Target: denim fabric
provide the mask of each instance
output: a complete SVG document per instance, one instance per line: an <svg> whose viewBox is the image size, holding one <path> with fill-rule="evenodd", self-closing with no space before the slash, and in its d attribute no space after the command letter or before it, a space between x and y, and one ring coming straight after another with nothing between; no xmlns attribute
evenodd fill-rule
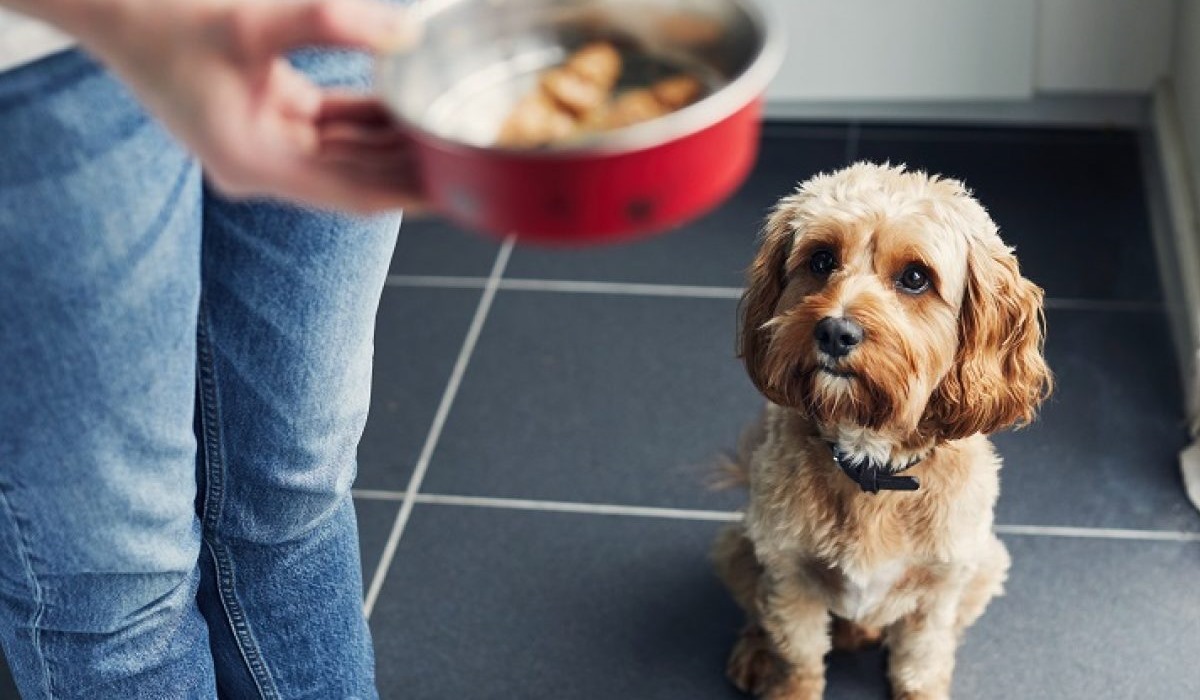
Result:
<svg viewBox="0 0 1200 700"><path fill-rule="evenodd" d="M231 203L205 188L200 168L100 66L73 50L0 74L0 640L24 698L375 698L371 641L361 608L362 585L352 498L356 446L368 413L374 318L399 224L397 216L354 218L263 202ZM364 62L338 54L309 53L296 60L323 83L362 83Z"/></svg>

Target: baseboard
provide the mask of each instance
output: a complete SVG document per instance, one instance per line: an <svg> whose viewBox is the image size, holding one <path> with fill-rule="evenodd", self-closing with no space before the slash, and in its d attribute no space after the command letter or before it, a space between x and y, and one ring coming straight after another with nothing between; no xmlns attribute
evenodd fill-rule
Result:
<svg viewBox="0 0 1200 700"><path fill-rule="evenodd" d="M805 101L768 99L765 110L767 118L782 120L888 122L942 123L1015 126L1100 127L1142 128L1149 122L1149 102L1144 95L1117 96L1101 95L1048 95L1031 99L982 101L923 101L897 102Z"/></svg>

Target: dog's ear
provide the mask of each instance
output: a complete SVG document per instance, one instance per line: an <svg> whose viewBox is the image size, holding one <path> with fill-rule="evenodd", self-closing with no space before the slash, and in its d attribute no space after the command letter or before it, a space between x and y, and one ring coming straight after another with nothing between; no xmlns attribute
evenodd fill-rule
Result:
<svg viewBox="0 0 1200 700"><path fill-rule="evenodd" d="M772 330L763 326L773 318L778 301L786 284L786 260L791 249L792 233L782 204L768 218L760 238L758 253L748 272L747 287L741 298L739 309L739 324L737 354L743 361L751 380L762 393L773 401L779 402L783 398L770 388L766 378L764 364Z"/></svg>
<svg viewBox="0 0 1200 700"><path fill-rule="evenodd" d="M1052 390L1052 377L1043 357L1045 320L1042 289L1021 276L1016 258L997 238L995 243L977 242L972 245L968 257L967 285L959 318L959 345L954 363L932 397L925 416L926 423L935 433L947 439L957 439L977 433L989 434L1014 425L1021 426L1031 421L1037 408Z"/></svg>

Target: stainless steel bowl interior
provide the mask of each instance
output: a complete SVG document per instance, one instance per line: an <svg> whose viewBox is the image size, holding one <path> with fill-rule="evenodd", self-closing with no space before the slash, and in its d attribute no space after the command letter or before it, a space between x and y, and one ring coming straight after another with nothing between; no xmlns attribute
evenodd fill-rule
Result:
<svg viewBox="0 0 1200 700"><path fill-rule="evenodd" d="M378 88L391 108L404 123L449 141L482 148L491 146L502 121L519 98L535 87L538 75L590 40L605 39L621 49L625 64L620 87L648 84L657 78L684 71L697 77L708 87L708 97L667 117L602 134L558 148L571 151L590 149L612 151L634 149L690 133L719 120L761 95L778 66L783 48L754 0L419 0L415 8L423 15L424 31L420 43L410 51L384 57L379 61Z"/></svg>

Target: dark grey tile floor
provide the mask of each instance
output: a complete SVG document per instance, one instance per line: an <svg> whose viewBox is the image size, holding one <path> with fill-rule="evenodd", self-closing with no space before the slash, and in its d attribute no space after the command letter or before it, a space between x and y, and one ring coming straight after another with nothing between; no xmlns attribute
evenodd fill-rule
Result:
<svg viewBox="0 0 1200 700"><path fill-rule="evenodd" d="M1200 597L1192 593L1200 573L1200 518L1183 496L1174 456L1184 442L1180 390L1163 310L1135 136L1125 131L768 126L758 169L735 198L715 213L675 233L640 243L593 250L513 249L423 473L418 497L372 610L382 694L389 698L737 698L723 678L724 659L739 624L737 612L710 572L705 556L721 517L740 506L740 494L707 490L704 480L714 454L731 446L760 403L732 354L737 292L764 211L800 180L853 159L890 160L964 179L993 214L1030 276L1046 288L1050 302L1047 353L1060 383L1039 424L996 439L1007 462L998 519L1015 561L1007 593L968 635L960 654L955 690L959 698L1185 698L1200 694ZM411 221L403 231L385 307L404 307L411 323L379 326L378 361L382 375L422 379L377 389L401 405L389 422L378 404L366 439L377 459L361 462L361 489L405 489L430 425L400 422L436 411L429 386L447 383L459 348L423 347L418 340L435 332L412 323L436 324L461 345L470 325L462 294L476 307L501 245ZM829 698L887 698L884 656L879 652L831 658Z"/></svg>
<svg viewBox="0 0 1200 700"><path fill-rule="evenodd" d="M380 311L372 415L361 447L357 499L381 693L385 699L483 699L738 698L723 677L724 659L741 621L706 562L709 541L742 502L738 493L710 491L704 483L715 455L731 446L760 403L733 354L736 296L761 218L771 204L803 178L859 158L901 162L966 180L997 220L1028 274L1048 290L1048 353L1059 387L1036 426L996 439L1006 463L997 521L1015 560L1007 592L966 636L955 679L956 698L1148 699L1200 697L1200 516L1185 502L1174 459L1184 440L1181 396L1157 277L1135 136L1125 131L770 125L766 129L759 166L741 192L719 210L680 231L644 242L591 250L512 249L433 220L405 222ZM887 698L883 654L833 655L828 698ZM410 481L419 469L419 495L389 561L383 561Z"/></svg>

